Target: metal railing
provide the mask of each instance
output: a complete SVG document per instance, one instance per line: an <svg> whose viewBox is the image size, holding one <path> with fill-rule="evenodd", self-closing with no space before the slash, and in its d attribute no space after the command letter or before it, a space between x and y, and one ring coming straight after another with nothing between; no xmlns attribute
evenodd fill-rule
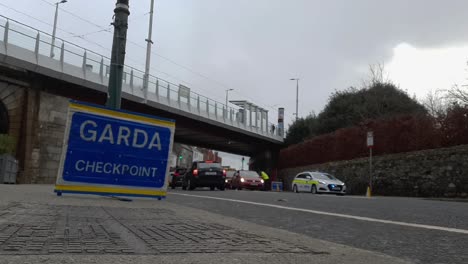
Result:
<svg viewBox="0 0 468 264"><path fill-rule="evenodd" d="M95 83L107 86L110 70L110 58L59 38L55 39L53 50L54 57L50 57L52 38L49 34L4 16L0 14L0 55L3 51L4 55L13 56L9 49L18 47L26 50L31 53L15 52L14 57L40 65L57 69L63 73L82 78ZM278 134L277 129L271 129L274 125L268 121L268 113L245 109L241 112L239 107L233 107L217 101L192 91L184 86L175 84L153 75L149 75L148 90L144 89L144 72L125 64L124 69L122 91L140 98L142 103L154 102L166 105L176 109L217 121L235 127L281 141L284 140Z"/></svg>

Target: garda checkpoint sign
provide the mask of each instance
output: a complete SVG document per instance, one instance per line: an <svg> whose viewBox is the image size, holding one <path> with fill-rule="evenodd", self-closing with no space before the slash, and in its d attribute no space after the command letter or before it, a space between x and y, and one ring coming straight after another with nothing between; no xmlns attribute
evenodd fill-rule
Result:
<svg viewBox="0 0 468 264"><path fill-rule="evenodd" d="M59 196L63 193L77 193L107 195L137 196L152 197L161 199L166 197L167 183L166 176L169 170L168 162L170 152L172 148L175 126L175 121L118 110L112 110L100 106L70 101L64 143L60 167L55 187L55 191Z"/></svg>

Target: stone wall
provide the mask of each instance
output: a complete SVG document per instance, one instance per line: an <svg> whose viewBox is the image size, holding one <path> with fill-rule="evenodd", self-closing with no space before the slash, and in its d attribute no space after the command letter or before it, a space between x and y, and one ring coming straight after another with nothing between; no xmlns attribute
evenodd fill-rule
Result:
<svg viewBox="0 0 468 264"><path fill-rule="evenodd" d="M39 173L32 183L55 183L58 171L62 150L68 107L68 99L63 97L57 96L43 92L40 93L40 101L38 117L38 140L33 151L36 153L37 162L39 166Z"/></svg>
<svg viewBox="0 0 468 264"><path fill-rule="evenodd" d="M444 196L460 196L465 197L468 192L468 145L454 147L405 153L375 157L373 159L373 193L381 195L435 197ZM280 170L279 174L285 181L287 190L291 188L292 178L298 173L304 171L322 171L331 173L346 183L350 194L365 194L369 179L369 158L363 158L354 160L333 162Z"/></svg>
<svg viewBox="0 0 468 264"><path fill-rule="evenodd" d="M17 144L16 157L19 161L19 173L17 176L17 183L54 183L57 176L63 142L68 105L68 99L64 97L54 95L32 88L27 84L23 84L15 80L2 78L0 81L0 100L6 107L8 111L9 123L9 134L17 140Z"/></svg>

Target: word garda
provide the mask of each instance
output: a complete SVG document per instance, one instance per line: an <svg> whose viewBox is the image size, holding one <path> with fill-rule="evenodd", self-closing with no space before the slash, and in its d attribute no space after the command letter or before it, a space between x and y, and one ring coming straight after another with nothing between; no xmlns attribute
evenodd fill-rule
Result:
<svg viewBox="0 0 468 264"><path fill-rule="evenodd" d="M123 145L135 148L145 148L150 150L154 148L160 151L162 149L160 137L158 132L156 132L151 136L151 140L149 140L150 136L146 131L136 128L131 128L124 126L118 126L118 128L113 130L112 124L106 124L101 133L97 123L91 120L86 120L81 124L80 129L80 138L85 141L102 143L106 141L111 144ZM114 131L119 131L115 134L114 136Z"/></svg>

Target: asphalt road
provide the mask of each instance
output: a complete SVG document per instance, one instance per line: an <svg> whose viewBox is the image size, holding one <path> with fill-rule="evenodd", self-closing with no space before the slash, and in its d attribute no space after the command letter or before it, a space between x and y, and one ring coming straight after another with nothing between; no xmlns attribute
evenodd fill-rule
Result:
<svg viewBox="0 0 468 264"><path fill-rule="evenodd" d="M308 193L284 193L249 191L211 191L207 190L183 191L179 190L169 192L167 202L204 210L258 224L281 229L319 239L386 254L411 261L415 263L437 263L464 264L468 263L468 203L430 200L411 198L381 197L371 198L348 196L313 195Z"/></svg>
<svg viewBox="0 0 468 264"><path fill-rule="evenodd" d="M120 199L95 195L83 195L65 194L59 197L53 193L53 185L0 185L0 264L33 263L44 263L57 264L80 263L116 264L125 263L163 263L221 264L225 263L260 264L307 263L322 264L335 263L358 264L366 263L379 264L411 264L412 262L395 257L330 242L230 217L168 202L145 198Z"/></svg>

